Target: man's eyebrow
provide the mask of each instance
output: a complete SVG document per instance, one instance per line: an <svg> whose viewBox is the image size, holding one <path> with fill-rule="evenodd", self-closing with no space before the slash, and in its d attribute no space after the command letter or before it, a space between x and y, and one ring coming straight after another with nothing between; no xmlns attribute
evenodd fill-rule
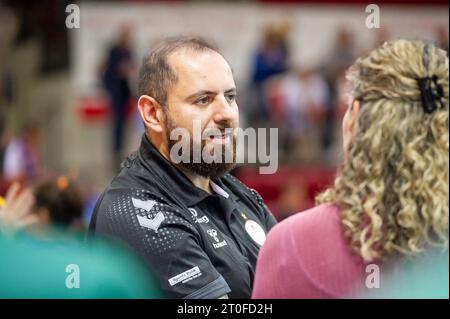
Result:
<svg viewBox="0 0 450 319"><path fill-rule="evenodd" d="M188 100L201 95L216 95L217 93L217 92L205 90L200 90L202 91L199 91L190 95L186 98ZM234 93L236 92L236 88L234 87L233 87L224 92L225 94Z"/></svg>
<svg viewBox="0 0 450 319"><path fill-rule="evenodd" d="M198 96L203 95L215 95L216 93L216 92L205 90L200 90L202 91L198 91L188 96L187 99L191 99Z"/></svg>
<svg viewBox="0 0 450 319"><path fill-rule="evenodd" d="M238 90L234 87L232 88L231 88L226 91L225 90L225 94L230 93L236 93L237 91Z"/></svg>

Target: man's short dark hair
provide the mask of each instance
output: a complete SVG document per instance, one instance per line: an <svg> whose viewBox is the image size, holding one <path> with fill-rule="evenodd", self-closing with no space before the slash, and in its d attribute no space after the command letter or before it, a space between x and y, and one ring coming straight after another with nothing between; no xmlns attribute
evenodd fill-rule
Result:
<svg viewBox="0 0 450 319"><path fill-rule="evenodd" d="M170 54L178 50L183 49L190 50L198 52L202 52L210 50L220 54L215 45L200 37L192 37L179 36L175 37L170 37L159 42L154 49L149 52L144 58L139 74L138 87L138 91L139 95L148 95L154 98L160 105L165 106L167 102L167 95L168 89L178 81L177 75L168 63L167 58Z"/></svg>

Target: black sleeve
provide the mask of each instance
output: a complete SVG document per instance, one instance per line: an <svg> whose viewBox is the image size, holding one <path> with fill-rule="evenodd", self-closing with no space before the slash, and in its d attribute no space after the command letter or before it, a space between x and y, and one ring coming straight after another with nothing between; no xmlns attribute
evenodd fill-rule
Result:
<svg viewBox="0 0 450 319"><path fill-rule="evenodd" d="M134 250L146 263L152 273L158 280L161 287L169 298L219 298L231 291L227 283L211 263L203 248L201 238L189 214L185 216L179 208L173 207L156 200L146 190L125 190L111 190L106 193L96 211L96 234L118 237Z"/></svg>

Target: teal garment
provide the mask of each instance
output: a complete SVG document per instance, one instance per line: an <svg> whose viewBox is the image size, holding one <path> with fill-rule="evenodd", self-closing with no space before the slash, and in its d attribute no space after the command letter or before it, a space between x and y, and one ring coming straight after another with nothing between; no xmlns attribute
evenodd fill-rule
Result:
<svg viewBox="0 0 450 319"><path fill-rule="evenodd" d="M444 252L429 251L422 256L406 262L400 267L385 276L382 276L379 289L374 289L364 298L409 299L449 299L449 251L447 250Z"/></svg>
<svg viewBox="0 0 450 319"><path fill-rule="evenodd" d="M46 240L40 240L23 233L10 238L0 237L0 298L88 298L164 298L156 282L135 256L126 251L100 241L97 241L87 244L81 238L69 237Z"/></svg>

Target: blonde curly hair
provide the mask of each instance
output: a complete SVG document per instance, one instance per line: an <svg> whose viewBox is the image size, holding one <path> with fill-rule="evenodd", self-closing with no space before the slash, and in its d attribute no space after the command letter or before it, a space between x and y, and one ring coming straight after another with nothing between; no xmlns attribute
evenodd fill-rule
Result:
<svg viewBox="0 0 450 319"><path fill-rule="evenodd" d="M370 53L368 57L357 60L346 76L353 88L352 99L360 101L361 108L346 159L340 168L333 186L317 197L317 203L334 203L339 205L342 213L341 218L345 233L353 249L366 261L387 260L396 255L417 255L429 246L442 246L446 250L448 243L449 194L449 60L445 51L433 45L417 41L399 40L385 43ZM440 107L430 114L424 111L418 79L435 75L443 90Z"/></svg>

